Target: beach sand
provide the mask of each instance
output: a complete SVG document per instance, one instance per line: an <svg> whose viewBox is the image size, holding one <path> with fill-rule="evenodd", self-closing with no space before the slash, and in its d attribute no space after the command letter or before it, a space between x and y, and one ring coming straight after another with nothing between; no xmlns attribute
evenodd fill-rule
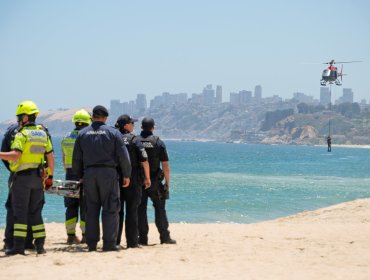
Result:
<svg viewBox="0 0 370 280"><path fill-rule="evenodd" d="M178 241L178 245L160 245L157 231L154 225L150 225L149 246L136 249L126 249L119 252L87 252L86 245L67 245L63 224L53 223L46 224L47 233L46 254L38 256L33 251L27 251L27 256L6 257L2 251L0 255L0 279L148 279L152 280L161 279L329 279L370 279L370 199L361 199L313 211L308 211L291 216L270 221L253 224L170 224L171 236Z"/></svg>

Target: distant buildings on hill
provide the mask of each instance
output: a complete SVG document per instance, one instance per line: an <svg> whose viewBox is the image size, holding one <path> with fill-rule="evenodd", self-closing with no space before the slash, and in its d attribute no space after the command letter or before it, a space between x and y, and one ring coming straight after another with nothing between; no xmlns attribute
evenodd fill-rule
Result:
<svg viewBox="0 0 370 280"><path fill-rule="evenodd" d="M215 89L213 88L212 84L208 84L203 89L201 93L192 93L190 98L187 93L180 93L172 94L168 92L163 92L161 96L156 96L151 100L148 107L146 95L142 93L138 94L135 101L127 101L122 102L116 99L110 101L110 113L113 118L117 117L121 114L137 115L142 113L148 108L153 109L160 108L163 106L168 106L186 104L213 105L221 104L223 99L222 85L217 85ZM235 105L263 105L280 104L284 101L280 96L276 95L275 96L262 98L262 85L256 85L253 92L249 90L241 90L237 92L230 92L229 97L229 103ZM321 105L328 107L332 99L329 87L320 87L320 99L318 100L312 96L299 92L294 92L292 99L284 100L287 102L304 103L317 105ZM343 95L333 102L333 104L338 104L348 102L353 103L354 94L351 88L343 88ZM369 107L366 100L362 100L360 104L361 108Z"/></svg>

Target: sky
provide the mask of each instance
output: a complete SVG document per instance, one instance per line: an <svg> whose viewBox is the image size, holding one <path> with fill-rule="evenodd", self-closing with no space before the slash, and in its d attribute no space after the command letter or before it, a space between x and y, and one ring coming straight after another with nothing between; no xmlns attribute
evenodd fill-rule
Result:
<svg viewBox="0 0 370 280"><path fill-rule="evenodd" d="M362 60L362 63L344 64L343 88L352 88L356 102L362 99L370 100L370 1L364 0L336 1L270 0L155 0L122 1L68 0L59 1L41 0L0 0L0 94L2 101L1 120L13 118L18 104L25 100L33 100L41 111L60 108L90 107L99 104L109 107L111 98L123 101L135 100L137 93L146 93L148 101L163 92L178 93L200 93L207 84L223 86L223 101L229 101L229 93L244 90L254 90L255 85L262 85L262 97L278 95L284 98L291 98L294 92L301 92L319 99L321 72L326 67L322 63L332 60L343 61ZM342 95L342 87L332 87L333 97L337 98Z"/></svg>

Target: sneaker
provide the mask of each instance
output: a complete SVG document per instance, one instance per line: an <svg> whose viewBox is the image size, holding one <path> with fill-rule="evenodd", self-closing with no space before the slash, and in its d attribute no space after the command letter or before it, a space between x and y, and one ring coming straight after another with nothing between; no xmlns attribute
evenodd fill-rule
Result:
<svg viewBox="0 0 370 280"><path fill-rule="evenodd" d="M170 238L169 239L162 241L161 240L161 244L176 244L176 240L174 240Z"/></svg>
<svg viewBox="0 0 370 280"><path fill-rule="evenodd" d="M74 235L75 236L69 235L67 239L67 244L71 245L74 244L79 244L81 242L79 238L78 237Z"/></svg>

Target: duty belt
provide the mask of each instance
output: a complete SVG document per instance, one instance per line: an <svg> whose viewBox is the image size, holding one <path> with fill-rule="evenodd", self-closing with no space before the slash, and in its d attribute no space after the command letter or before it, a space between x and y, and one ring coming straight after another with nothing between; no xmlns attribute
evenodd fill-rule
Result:
<svg viewBox="0 0 370 280"><path fill-rule="evenodd" d="M86 167L86 169L89 168L101 168L99 167L108 168L114 168L115 170L116 166L107 165L103 164L96 164L94 165L90 165Z"/></svg>
<svg viewBox="0 0 370 280"><path fill-rule="evenodd" d="M14 173L17 175L31 175L33 173L38 171L38 169L36 168L29 168L31 169L22 170Z"/></svg>

